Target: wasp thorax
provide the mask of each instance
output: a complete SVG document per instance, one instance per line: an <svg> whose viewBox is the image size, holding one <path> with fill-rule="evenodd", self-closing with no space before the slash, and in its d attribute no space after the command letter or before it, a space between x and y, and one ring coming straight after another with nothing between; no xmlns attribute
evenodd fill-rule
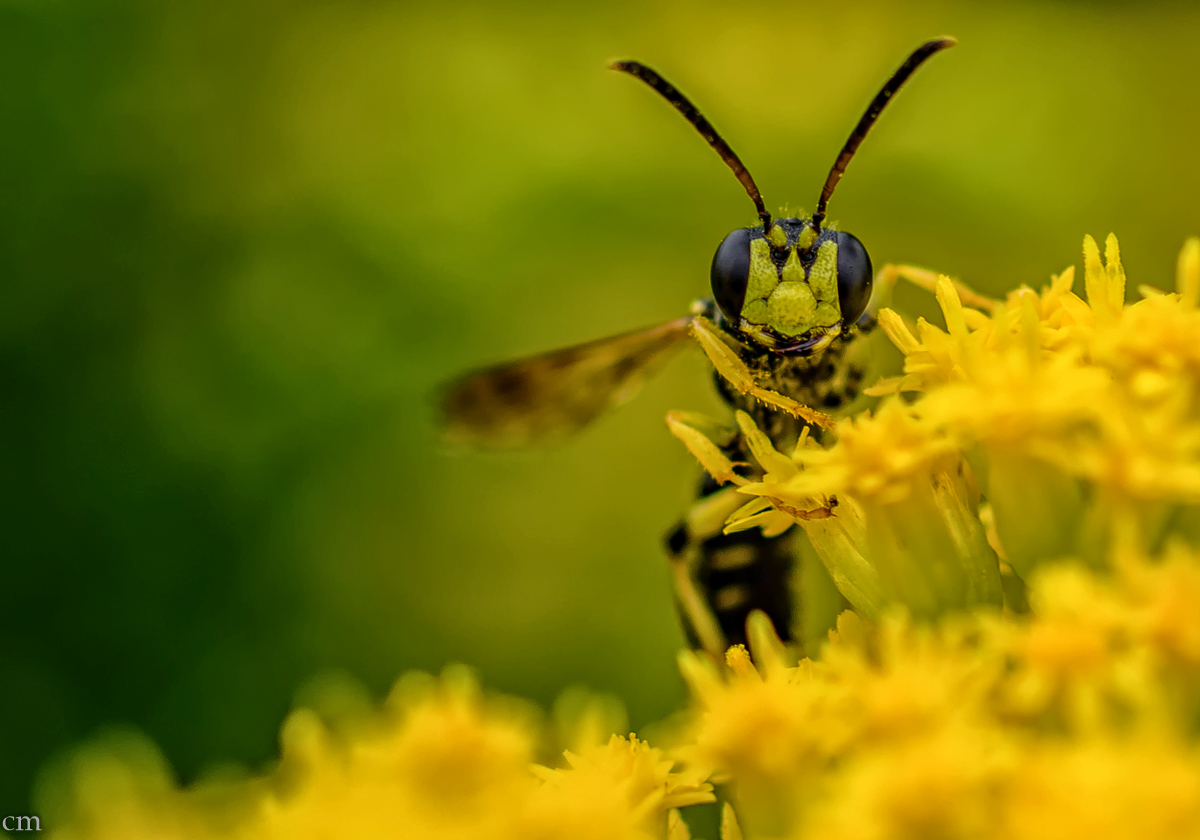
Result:
<svg viewBox="0 0 1200 840"><path fill-rule="evenodd" d="M852 235L827 228L817 231L808 219L793 218L774 221L767 232L760 227L739 229L728 235L717 249L710 274L715 301L730 324L766 347L783 352L812 352L827 346L830 340L854 323L864 313L871 293L872 271L869 256L860 241Z"/></svg>

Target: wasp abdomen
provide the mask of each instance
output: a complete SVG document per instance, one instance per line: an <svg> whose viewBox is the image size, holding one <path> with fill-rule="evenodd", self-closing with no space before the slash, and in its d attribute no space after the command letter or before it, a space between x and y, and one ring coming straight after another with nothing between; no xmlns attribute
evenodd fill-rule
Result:
<svg viewBox="0 0 1200 840"><path fill-rule="evenodd" d="M678 605L684 630L690 645L718 655L729 645L746 643L745 621L753 609L767 613L783 641L793 641L798 609L793 579L796 569L792 531L768 538L758 529L723 534L725 517L744 502L746 498L719 486L706 476L691 515L666 534L665 546L675 571Z"/></svg>

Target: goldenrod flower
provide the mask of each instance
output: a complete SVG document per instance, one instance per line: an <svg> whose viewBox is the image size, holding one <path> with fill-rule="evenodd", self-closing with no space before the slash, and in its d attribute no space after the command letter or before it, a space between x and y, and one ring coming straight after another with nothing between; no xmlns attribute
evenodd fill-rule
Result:
<svg viewBox="0 0 1200 840"><path fill-rule="evenodd" d="M401 680L380 715L358 722L351 733L335 734L311 711L294 712L283 728L283 760L273 774L221 791L220 804L206 790L180 791L168 780L160 761L127 761L102 750L81 755L69 774L72 820L55 836L121 838L288 838L392 837L420 840L491 838L498 840L666 840L670 810L714 800L702 772L672 770L674 762L635 737L612 736L606 743L582 744L579 753L566 753L566 768L553 769L533 763L544 737L527 705L483 694L468 671L454 667L437 680L417 673ZM672 840L685 837L677 826Z"/></svg>
<svg viewBox="0 0 1200 840"><path fill-rule="evenodd" d="M697 704L693 730L681 754L723 781L747 837L789 838L1062 837L1106 838L1195 836L1200 830L1200 755L1195 740L1200 685L1189 642L1196 632L1180 616L1200 614L1200 555L1178 548L1161 564L1142 557L1121 557L1113 577L1076 563L1046 569L1031 580L1032 619L976 613L925 625L894 613L873 627L846 613L818 661L787 664L782 646L759 625L752 644L759 667L755 669L744 650L732 649L725 673L689 653L683 664Z"/></svg>
<svg viewBox="0 0 1200 840"><path fill-rule="evenodd" d="M569 769L535 768L536 774L545 782L532 797L529 811L522 820L522 836L531 838L638 837L662 837L663 818L668 810L713 801L712 788L705 781L707 774L694 770L684 773L672 772L673 761L635 736L624 738L613 735L606 745L594 747L581 754L564 753Z"/></svg>
<svg viewBox="0 0 1200 840"><path fill-rule="evenodd" d="M438 681L414 678L400 681L380 719L366 723L363 734L353 738L335 738L314 713L302 710L293 714L284 727L280 786L263 799L260 831L263 836L284 838L369 834L386 825L417 839L464 835L510 837L515 827L511 803L528 795L534 786L529 768L534 758L536 731L528 711L487 704L469 673L455 668Z"/></svg>

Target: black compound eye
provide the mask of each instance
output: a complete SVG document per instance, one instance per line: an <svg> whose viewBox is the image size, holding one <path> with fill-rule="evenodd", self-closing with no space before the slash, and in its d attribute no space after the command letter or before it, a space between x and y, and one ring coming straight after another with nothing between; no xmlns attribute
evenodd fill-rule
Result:
<svg viewBox="0 0 1200 840"><path fill-rule="evenodd" d="M858 239L849 233L838 231L836 235L838 249L837 254L837 277L840 306L843 322L848 325L855 323L865 311L870 300L873 281L872 265L866 249Z"/></svg>
<svg viewBox="0 0 1200 840"><path fill-rule="evenodd" d="M711 269L711 285L714 298L724 315L736 324L739 320L745 297L748 284L750 263L750 243L754 229L745 228L734 231L725 237L715 253Z"/></svg>

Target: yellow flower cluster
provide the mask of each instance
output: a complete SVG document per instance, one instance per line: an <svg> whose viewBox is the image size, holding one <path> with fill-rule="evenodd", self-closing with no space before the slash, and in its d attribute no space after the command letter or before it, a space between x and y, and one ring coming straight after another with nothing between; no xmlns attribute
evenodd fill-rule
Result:
<svg viewBox="0 0 1200 840"><path fill-rule="evenodd" d="M777 533L798 522L850 605L816 659L796 662L761 612L750 615L749 648L731 647L723 664L688 651L679 658L694 704L669 753L615 734L596 707L584 704L559 767L541 765L548 737L528 706L483 694L465 670L404 678L380 713L340 729L303 710L285 723L280 766L264 777L179 790L151 749L81 751L60 781L62 808L45 819L57 838L314 838L347 837L688 840L678 809L723 798L722 840L903 840L1200 837L1200 252L1200 241L1189 242L1180 258L1175 293L1143 289L1142 300L1129 306L1116 239L1109 237L1103 258L1090 237L1084 244L1086 300L1074 294L1071 269L1038 293L1026 288L991 302L944 278L916 277L936 293L947 328L882 311L879 323L905 356L903 375L879 383L879 410L843 420L827 449L804 437L793 453L780 453L745 414L737 422L762 475L754 482L740 476L699 430L687 438L748 500L728 525Z"/></svg>
<svg viewBox="0 0 1200 840"><path fill-rule="evenodd" d="M1046 565L1030 579L1031 616L974 611L923 624L894 609L875 625L845 612L817 661L791 659L764 614L753 613L748 629L755 662L743 647L730 648L725 668L689 651L679 661L695 701L689 723L669 757L634 737L588 738L556 770L533 762L541 737L528 708L482 694L464 670L451 669L439 679L412 675L401 682L381 714L337 735L310 712L296 712L284 727L282 761L267 778L178 790L147 751L80 754L71 775L72 813L46 817L55 838L190 840L349 837L688 840L688 830L675 809L713 800L709 778L726 798L722 840L849 838L980 838L1049 840L1200 836L1200 621L1200 555L1176 546L1154 563L1143 557L1118 557L1110 574L1074 562Z"/></svg>
<svg viewBox="0 0 1200 840"><path fill-rule="evenodd" d="M888 396L876 412L843 419L828 450L807 443L785 458L761 435L752 448L766 475L740 491L760 498L731 527L758 524L768 506L774 515L811 508L816 500L835 497L838 515L824 519L796 516L846 597L864 617L876 618L889 602L902 604L919 617L989 603L1023 609L1022 581L1042 562L1073 556L1101 569L1117 550L1152 555L1176 538L1194 544L1200 535L1200 243L1190 240L1180 257L1175 294L1142 287L1143 300L1124 305L1126 281L1115 237L1108 237L1104 260L1090 236L1084 244L1087 302L1072 292L1074 271L1070 268L1038 293L1023 287L999 302L978 297L943 277L931 282L947 323L944 330L921 319L913 330L891 309L880 312L880 325L905 357L903 375L877 384L870 393Z"/></svg>
<svg viewBox="0 0 1200 840"><path fill-rule="evenodd" d="M527 840L666 840L669 822L677 828L671 840L684 830L674 809L713 800L712 788L697 771L674 772L673 761L633 736L597 740L577 730L578 752L565 751L566 768L549 768L533 762L544 740L531 710L513 700L483 696L469 672L452 667L439 680L415 673L401 680L381 713L338 734L311 711L296 711L284 726L279 767L267 777L181 791L169 782L164 767L143 746L140 758L117 757L111 749L87 751L76 757L65 781L70 813L46 816L54 838L197 840L228 838L299 840L305 838L394 837L409 840L458 840L464 838ZM595 732L585 713L576 728Z"/></svg>
<svg viewBox="0 0 1200 840"><path fill-rule="evenodd" d="M725 670L689 652L681 664L699 709L682 752L690 766L710 772L733 804L745 838L914 838L1111 838L1200 836L1200 746L1195 742L1200 699L1200 556L1178 547L1158 562L1123 556L1111 577L1076 562L1048 565L1031 579L1033 619L980 611L922 624L895 610L874 626L847 612L818 660L793 664L762 615L751 621L751 642L757 669L743 648L730 649Z"/></svg>

